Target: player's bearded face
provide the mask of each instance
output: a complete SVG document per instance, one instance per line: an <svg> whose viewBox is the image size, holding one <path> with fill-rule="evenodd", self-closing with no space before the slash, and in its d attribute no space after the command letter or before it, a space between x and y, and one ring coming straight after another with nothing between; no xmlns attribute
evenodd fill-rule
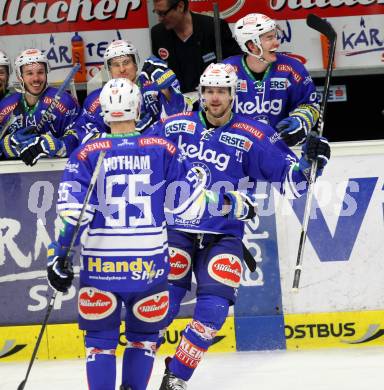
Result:
<svg viewBox="0 0 384 390"><path fill-rule="evenodd" d="M205 100L205 105L207 110L209 114L216 118L222 117L226 112L230 110L232 99L230 93L230 89L226 87L206 87L204 91L203 96Z"/></svg>
<svg viewBox="0 0 384 390"><path fill-rule="evenodd" d="M47 75L45 65L42 63L34 63L30 64L22 66L22 77L24 84L25 89L30 93L34 95L39 95L45 88L47 81Z"/></svg>
<svg viewBox="0 0 384 390"><path fill-rule="evenodd" d="M137 71L137 67L131 55L124 55L126 56L121 56L113 58L110 61L109 67L112 78L124 78L129 80L135 82Z"/></svg>
<svg viewBox="0 0 384 390"><path fill-rule="evenodd" d="M6 66L0 66L0 92L2 92L4 93L7 87L8 83L9 76L8 73Z"/></svg>

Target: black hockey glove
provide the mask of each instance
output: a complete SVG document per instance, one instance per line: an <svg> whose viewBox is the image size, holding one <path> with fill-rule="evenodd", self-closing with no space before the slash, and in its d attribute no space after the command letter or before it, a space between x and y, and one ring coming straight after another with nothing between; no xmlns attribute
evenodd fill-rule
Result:
<svg viewBox="0 0 384 390"><path fill-rule="evenodd" d="M257 205L253 196L243 193L239 191L229 191L224 194L224 198L226 198L230 201L231 210L226 216L230 219L235 219L244 221L252 219L256 216L257 210Z"/></svg>
<svg viewBox="0 0 384 390"><path fill-rule="evenodd" d="M56 138L49 134L45 134L41 136L31 139L29 143L25 143L22 148L20 152L20 156L24 163L31 166L35 165L39 158L46 156L53 157L57 155L62 155L65 149L64 142Z"/></svg>
<svg viewBox="0 0 384 390"><path fill-rule="evenodd" d="M47 273L48 281L51 287L56 290L63 293L67 292L71 285L74 277L71 260L66 258L66 250L59 245L58 242L53 241L48 247L48 254Z"/></svg>
<svg viewBox="0 0 384 390"><path fill-rule="evenodd" d="M323 169L328 162L330 157L330 147L327 139L323 137L318 136L316 132L311 132L302 147L302 156L299 162L299 168L304 174L308 179L312 161L317 159L318 163L317 168L317 176L321 176Z"/></svg>
<svg viewBox="0 0 384 390"><path fill-rule="evenodd" d="M176 76L172 70L168 68L167 64L162 60L154 56L152 56L145 60L142 68L141 73L144 76L150 81L156 84L159 90L169 88L176 79Z"/></svg>

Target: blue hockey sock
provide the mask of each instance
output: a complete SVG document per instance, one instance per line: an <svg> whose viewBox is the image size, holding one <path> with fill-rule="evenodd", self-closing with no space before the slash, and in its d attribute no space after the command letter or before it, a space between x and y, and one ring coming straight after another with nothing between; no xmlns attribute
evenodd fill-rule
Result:
<svg viewBox="0 0 384 390"><path fill-rule="evenodd" d="M116 361L115 350L119 341L116 337L116 330L111 331L87 331L86 338L85 336L87 351L87 360L86 367L89 390L115 390L116 374Z"/></svg>
<svg viewBox="0 0 384 390"><path fill-rule="evenodd" d="M130 386L134 390L146 390L152 370L156 351L156 343L159 337L158 333L152 334L140 334L126 331L127 345L124 352L123 363L122 384L125 386Z"/></svg>
<svg viewBox="0 0 384 390"><path fill-rule="evenodd" d="M204 354L213 342L217 332L222 326L228 313L229 301L224 298L208 295L198 297L193 320L187 326L183 333L182 338L174 356L168 366L169 370L176 376L186 381L190 379L195 369L202 359Z"/></svg>

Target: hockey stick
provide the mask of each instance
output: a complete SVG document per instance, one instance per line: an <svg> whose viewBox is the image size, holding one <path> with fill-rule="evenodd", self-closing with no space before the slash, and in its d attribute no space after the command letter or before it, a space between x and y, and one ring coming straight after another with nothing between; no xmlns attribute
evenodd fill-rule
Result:
<svg viewBox="0 0 384 390"><path fill-rule="evenodd" d="M215 37L216 55L216 59L217 63L221 62L222 60L222 48L221 41L220 20L220 14L218 4L217 2L213 3L214 21L214 31Z"/></svg>
<svg viewBox="0 0 384 390"><path fill-rule="evenodd" d="M65 265L66 269L70 269L72 266L69 259L69 256L72 251L78 235L81 226L81 222L83 218L85 211L87 207L92 193L95 187L97 179L99 175L102 163L104 159L106 151L101 151L100 153L85 197L82 208L71 239L70 244L66 253L65 260ZM40 344L50 315L54 305L57 294L57 291L55 290L51 298L43 321L42 326L35 345L29 364L26 375L23 381L18 386L17 390L22 390L24 389L37 353Z"/></svg>
<svg viewBox="0 0 384 390"><path fill-rule="evenodd" d="M337 34L331 25L325 20L313 14L309 14L307 17L307 25L311 28L323 34L329 41L329 54L327 71L326 72L323 99L320 108L319 119L318 119L316 135L322 136L324 125L324 117L326 109L329 92L329 88L333 67L334 58L336 46ZM296 263L294 274L293 286L292 287L293 291L298 291L302 267L303 257L309 221L314 189L314 184L316 179L317 165L317 160L312 161L310 177L308 183L308 188L304 214Z"/></svg>

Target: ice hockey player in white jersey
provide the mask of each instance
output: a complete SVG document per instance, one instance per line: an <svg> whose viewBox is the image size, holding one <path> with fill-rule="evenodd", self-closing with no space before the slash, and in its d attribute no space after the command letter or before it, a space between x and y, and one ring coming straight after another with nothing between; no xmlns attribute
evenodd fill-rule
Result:
<svg viewBox="0 0 384 390"><path fill-rule="evenodd" d="M84 234L82 238L80 281L78 299L79 327L87 332L85 338L87 353L87 377L90 390L115 390L116 374L116 362L115 351L118 345L121 308L125 304L125 334L127 342L123 359L122 385L119 389L146 390L153 364L160 330L166 325L169 302L168 284L169 260L166 223L164 211L167 190L174 182L183 184L188 193L171 211L176 215L182 215L185 219L210 218L208 201L218 206L231 218L234 214L231 207L239 211L242 218L255 215L254 209L241 199L232 201L232 195L219 195L205 191L198 176L172 142L162 137L140 135L135 126L139 116L141 96L138 87L127 79L112 79L104 86L100 95L100 103L104 119L111 129L111 133L82 145L72 153L64 172L59 190L58 211L65 224L58 239L48 246L48 279L51 286L60 292L66 292L71 285L74 275L65 258L77 223L81 223ZM79 221L80 212L93 174L98 174L98 181L86 207L83 220ZM98 163L102 150L105 154L99 174L97 170ZM172 196L168 203L171 208L174 200Z"/></svg>
<svg viewBox="0 0 384 390"><path fill-rule="evenodd" d="M277 27L275 21L263 14L254 13L245 16L238 20L234 27L234 35L237 42L245 54L227 58L222 62L234 65L238 78L237 94L234 104L234 112L249 116L254 119L268 124L277 130L288 146L296 145L304 142L306 136L317 122L319 115L319 109L318 98L314 84L304 65L296 59L277 52L279 45L277 34Z"/></svg>
<svg viewBox="0 0 384 390"><path fill-rule="evenodd" d="M312 160L317 159L320 175L330 156L330 149L326 138L310 136L303 146L302 156L299 160L282 140L276 140L276 134L272 127L249 117L231 112L235 97L237 78L233 67L228 64L210 64L200 79L200 91L202 107L201 111L181 113L168 118L155 126L152 133L162 136L175 143L188 159L196 171L204 173L206 189L220 188L230 194L231 190L243 193L244 197L250 196L257 187L271 182L280 192L295 198L306 192L308 172ZM169 274L170 288L170 307L169 322L176 317L186 292L191 289L191 280L193 272L197 282L197 299L193 318L183 331L181 340L173 357L166 360L166 369L160 390L182 390L187 388L187 382L192 376L225 320L230 306L235 304L242 273L242 262L247 260L247 252L242 243L245 222L238 220L229 220L219 215L209 219L190 222L179 217L169 218L169 239L171 269Z"/></svg>

